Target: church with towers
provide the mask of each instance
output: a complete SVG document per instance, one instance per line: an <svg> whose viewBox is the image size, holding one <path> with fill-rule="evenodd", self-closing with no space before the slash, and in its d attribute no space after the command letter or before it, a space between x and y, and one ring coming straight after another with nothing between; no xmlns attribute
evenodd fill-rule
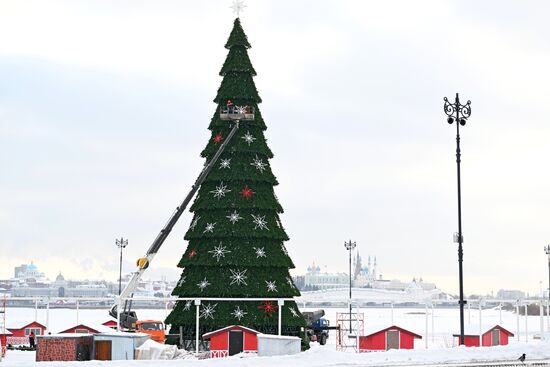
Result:
<svg viewBox="0 0 550 367"><path fill-rule="evenodd" d="M375 283L377 279L377 260L375 255L373 258L372 264L371 262L371 256L369 255L367 260L367 264L363 265L361 256L358 251L357 254L354 258L352 267L353 271L352 278L353 276L353 286L359 288L373 288Z"/></svg>

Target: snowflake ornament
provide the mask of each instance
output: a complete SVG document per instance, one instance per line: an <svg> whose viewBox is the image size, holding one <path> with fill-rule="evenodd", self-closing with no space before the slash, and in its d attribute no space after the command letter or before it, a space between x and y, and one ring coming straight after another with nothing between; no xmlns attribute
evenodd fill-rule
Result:
<svg viewBox="0 0 550 367"><path fill-rule="evenodd" d="M267 222L265 219L265 215L263 216L251 214L251 215L253 218L254 219L253 222L255 225L254 229L264 229L269 230L267 226Z"/></svg>
<svg viewBox="0 0 550 367"><path fill-rule="evenodd" d="M214 144L218 144L223 140L223 136L222 134L218 134L212 139L214 143Z"/></svg>
<svg viewBox="0 0 550 367"><path fill-rule="evenodd" d="M255 193L255 192L251 190L248 186L249 185L245 185L245 186L241 192L240 193L245 199L250 200Z"/></svg>
<svg viewBox="0 0 550 367"><path fill-rule="evenodd" d="M277 282L275 281L265 281L268 292L277 292L277 287L275 283Z"/></svg>
<svg viewBox="0 0 550 367"><path fill-rule="evenodd" d="M218 263L221 257L225 257L225 254L231 252L230 250L226 250L226 247L221 245L214 247L214 250L208 251L208 253L212 253L213 254L212 257L215 257Z"/></svg>
<svg viewBox="0 0 550 367"><path fill-rule="evenodd" d="M263 310L270 318L272 318L272 314L277 311L277 306L271 301L264 301L258 308Z"/></svg>
<svg viewBox="0 0 550 367"><path fill-rule="evenodd" d="M213 223L207 223L207 224L203 232L204 233L212 233L216 224L215 222Z"/></svg>
<svg viewBox="0 0 550 367"><path fill-rule="evenodd" d="M292 307L289 307L289 311L290 311L293 317L299 317L299 315L297 311Z"/></svg>
<svg viewBox="0 0 550 367"><path fill-rule="evenodd" d="M201 282L197 283L197 285L201 290L201 292L212 283L210 283L207 281L206 276Z"/></svg>
<svg viewBox="0 0 550 367"><path fill-rule="evenodd" d="M220 163L219 169L231 168L230 167L230 163L231 159L222 159Z"/></svg>
<svg viewBox="0 0 550 367"><path fill-rule="evenodd" d="M266 257L266 253L264 249L264 247L259 248L253 247L254 250L257 257L258 258L262 257Z"/></svg>
<svg viewBox="0 0 550 367"><path fill-rule="evenodd" d="M294 286L294 284L291 278L289 277L287 277L287 283L292 289Z"/></svg>
<svg viewBox="0 0 550 367"><path fill-rule="evenodd" d="M220 199L223 197L225 197L226 193L231 192L231 190L229 189L227 189L227 185L224 185L222 181L219 186L217 186L215 190L210 191L210 193L213 193L215 198Z"/></svg>
<svg viewBox="0 0 550 367"><path fill-rule="evenodd" d="M267 165L267 164L262 161L262 159L258 158L257 154L254 160L253 158L253 162L249 164L253 166L262 173L266 169Z"/></svg>
<svg viewBox="0 0 550 367"><path fill-rule="evenodd" d="M233 225L241 219L243 219L236 211L235 209L233 213L232 213L228 216L226 216Z"/></svg>
<svg viewBox="0 0 550 367"><path fill-rule="evenodd" d="M209 304L204 304L201 310L199 317L204 319L209 318L213 319L214 318L213 316L215 312L215 308L217 305L217 303L213 305Z"/></svg>
<svg viewBox="0 0 550 367"><path fill-rule="evenodd" d="M180 280L178 281L177 286L180 287L186 282L186 276L182 276Z"/></svg>
<svg viewBox="0 0 550 367"><path fill-rule="evenodd" d="M183 306L183 311L187 311L190 310L191 306L193 301L189 300L187 301L186 302L184 308Z"/></svg>
<svg viewBox="0 0 550 367"><path fill-rule="evenodd" d="M195 228L200 218L200 216L197 216L192 222L190 226L190 230L193 231L194 231Z"/></svg>
<svg viewBox="0 0 550 367"><path fill-rule="evenodd" d="M232 315L240 321L242 317L243 317L248 313L243 310L242 311L238 305L233 312L230 314Z"/></svg>
<svg viewBox="0 0 550 367"><path fill-rule="evenodd" d="M248 111L248 106L236 106L236 112L239 114L246 114Z"/></svg>
<svg viewBox="0 0 550 367"><path fill-rule="evenodd" d="M246 281L247 277L246 275L245 275L247 271L246 269L242 271L230 269L230 271L232 275L230 277L231 281L230 285L237 284L237 285L241 285L242 284L247 285Z"/></svg>
<svg viewBox="0 0 550 367"><path fill-rule="evenodd" d="M241 137L250 147L250 144L254 142L257 139L251 135L249 131L248 131Z"/></svg>

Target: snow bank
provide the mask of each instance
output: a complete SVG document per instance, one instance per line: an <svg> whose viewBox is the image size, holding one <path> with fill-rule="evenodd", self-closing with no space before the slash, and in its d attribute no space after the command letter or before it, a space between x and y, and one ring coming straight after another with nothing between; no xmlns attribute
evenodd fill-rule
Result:
<svg viewBox="0 0 550 367"><path fill-rule="evenodd" d="M153 340L149 339L143 344L140 347L136 348L137 353L136 358L138 360L161 360L184 359L195 358L193 354L184 350L179 350L176 345L171 345L161 344Z"/></svg>

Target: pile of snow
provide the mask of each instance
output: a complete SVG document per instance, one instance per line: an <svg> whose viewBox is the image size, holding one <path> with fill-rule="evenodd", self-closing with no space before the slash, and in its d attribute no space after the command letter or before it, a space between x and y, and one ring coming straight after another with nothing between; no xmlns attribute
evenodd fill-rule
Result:
<svg viewBox="0 0 550 367"><path fill-rule="evenodd" d="M153 340L149 339L143 344L140 347L136 348L136 360L162 360L185 359L196 359L193 353L184 350L180 350L174 345L161 344Z"/></svg>

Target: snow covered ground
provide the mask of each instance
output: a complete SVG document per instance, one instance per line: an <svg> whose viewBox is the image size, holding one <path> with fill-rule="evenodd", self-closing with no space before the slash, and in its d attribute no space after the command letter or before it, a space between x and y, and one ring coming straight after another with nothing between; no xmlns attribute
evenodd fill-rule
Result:
<svg viewBox="0 0 550 367"><path fill-rule="evenodd" d="M222 360L128 361L101 362L97 361L83 362L41 362L39 366L87 366L104 365L115 366L172 364L210 367L211 366L290 366L296 367L313 366L372 366L377 365L398 366L485 361L514 361L523 353L527 353L527 361L546 359L550 361L550 342L534 339L541 332L541 321L545 332L548 331L546 318L542 320L539 316L519 317L520 339L515 336L510 339L510 345L501 347L477 348L451 347L455 344L452 334L458 332L459 320L459 309L437 308L428 310L428 315L426 319L425 308L381 308L368 308L359 310L365 316L365 332L391 325L393 311L393 323L423 336L423 340L415 340L415 350L407 350L356 354L350 352L337 352L335 346L335 336L332 332L326 347L313 342L311 350L295 356L269 357L251 357L243 358L236 356ZM107 310L79 310L78 317L76 310L62 309L51 309L48 315L45 309L21 308L8 308L7 313L7 326L21 326L35 319L35 311L37 321L48 325L53 334L78 324L84 324L93 327L109 319ZM492 326L499 324L517 335L517 318L514 313L495 309L482 310L482 324ZM36 365L33 352L8 351L8 355L0 366L23 366ZM147 309L137 311L140 318L164 319L167 313L164 309ZM479 329L479 311L472 309L469 313L466 308L465 315L466 328ZM337 312L346 312L345 309L325 308L326 316L334 326Z"/></svg>
<svg viewBox="0 0 550 367"><path fill-rule="evenodd" d="M57 366L61 367L106 366L124 367L129 366L181 366L214 367L233 367L237 366L256 367L269 367L273 366L282 367L290 366L295 367L323 367L386 366L416 366L429 365L434 366L473 362L517 362L517 358L523 353L527 354L526 365L544 360L550 360L550 344L543 342L535 342L527 344L515 344L501 347L481 348L468 348L464 347L405 350L395 350L384 352L355 354L351 353L337 352L332 348L312 343L312 348L305 352L292 356L266 357L243 357L239 355L221 359L200 360L142 361L113 361L59 362L34 362L34 352L10 352L7 357L0 365L4 366Z"/></svg>

